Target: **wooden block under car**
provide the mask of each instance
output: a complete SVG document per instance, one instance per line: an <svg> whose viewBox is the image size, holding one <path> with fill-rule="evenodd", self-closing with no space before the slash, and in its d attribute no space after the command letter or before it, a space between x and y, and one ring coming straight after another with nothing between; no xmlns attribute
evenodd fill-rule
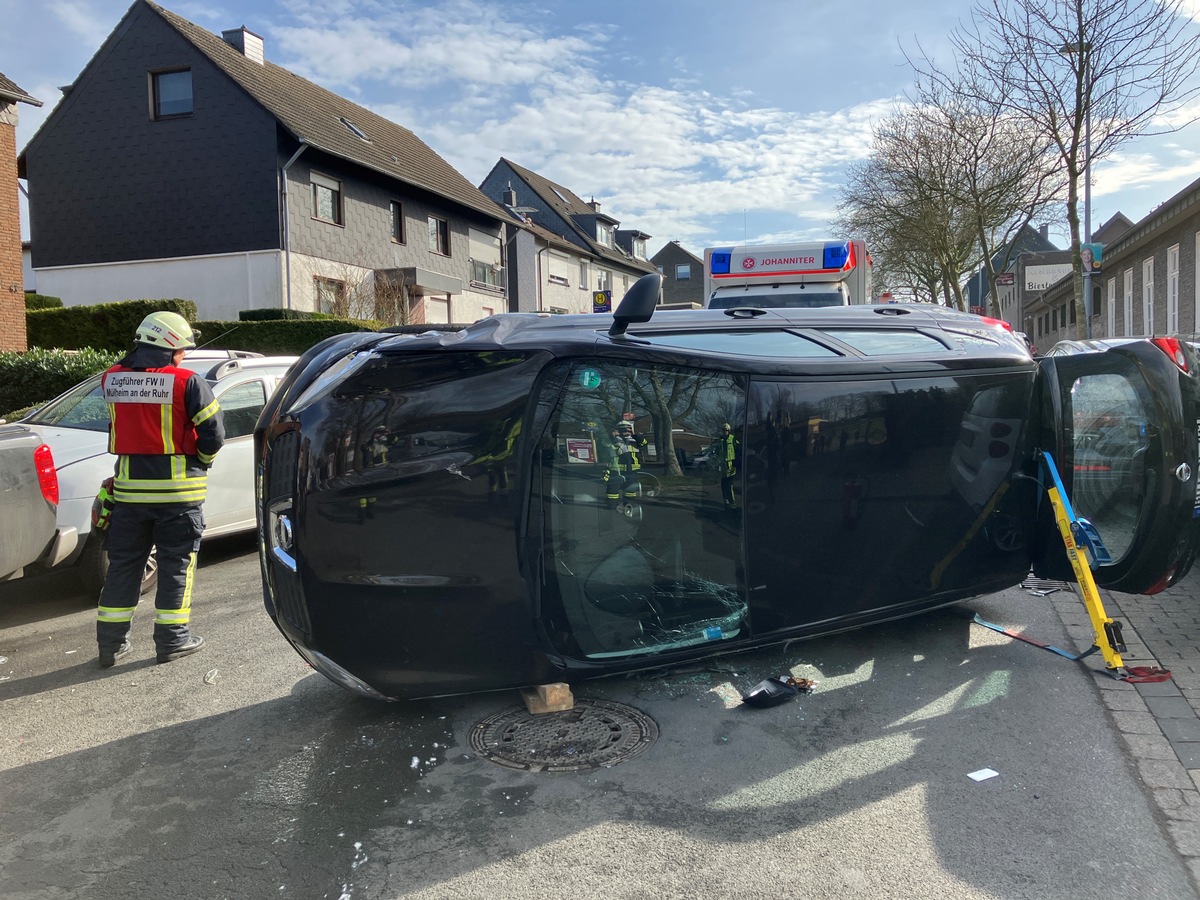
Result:
<svg viewBox="0 0 1200 900"><path fill-rule="evenodd" d="M521 695L528 711L533 714L563 711L573 709L574 699L569 685L561 682L541 685L531 688L521 688Z"/></svg>

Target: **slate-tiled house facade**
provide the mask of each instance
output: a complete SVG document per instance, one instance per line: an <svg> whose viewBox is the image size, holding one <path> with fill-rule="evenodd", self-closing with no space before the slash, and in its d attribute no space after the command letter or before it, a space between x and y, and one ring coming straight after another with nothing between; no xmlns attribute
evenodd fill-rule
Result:
<svg viewBox="0 0 1200 900"><path fill-rule="evenodd" d="M43 105L0 72L0 187L0 245L0 350L24 351L26 347L24 288L15 130L18 123L18 102L38 106Z"/></svg>
<svg viewBox="0 0 1200 900"><path fill-rule="evenodd" d="M513 310L576 313L592 312L595 291L611 290L614 305L640 276L656 271L646 256L646 242L651 236L635 229L620 229L620 221L602 212L596 201L586 202L569 189L501 157L479 187L482 192L511 211L521 222L519 235L512 237L507 257L510 268L508 284Z"/></svg>
<svg viewBox="0 0 1200 900"><path fill-rule="evenodd" d="M240 309L268 307L346 311L398 321L467 322L508 308L503 276L504 212L411 132L268 61L262 39L241 27L218 36L147 0L136 0L25 149L19 163L29 185L32 256L40 290L73 305L138 297L182 297L195 300L203 318L235 318Z"/></svg>
<svg viewBox="0 0 1200 900"><path fill-rule="evenodd" d="M692 304L702 308L705 301L703 260L688 251L677 241L670 241L651 258L651 262L664 277L662 305L676 307Z"/></svg>

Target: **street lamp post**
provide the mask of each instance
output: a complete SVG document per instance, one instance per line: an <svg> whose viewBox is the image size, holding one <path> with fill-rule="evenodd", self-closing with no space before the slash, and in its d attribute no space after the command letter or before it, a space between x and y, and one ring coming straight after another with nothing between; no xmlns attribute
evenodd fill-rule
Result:
<svg viewBox="0 0 1200 900"><path fill-rule="evenodd" d="M1090 198L1091 192L1090 165L1091 161L1090 140L1090 131L1091 109L1090 98L1091 88L1089 76L1090 62L1090 43L1080 39L1076 44L1066 43L1060 51L1063 55L1071 56L1079 52L1083 89L1080 93L1085 110L1084 133L1084 230L1083 243L1090 244L1092 240L1090 218ZM1092 336L1092 299L1091 276L1094 263L1083 267L1083 280L1084 336L1089 340ZM1079 254L1081 248L1076 247L1076 253Z"/></svg>

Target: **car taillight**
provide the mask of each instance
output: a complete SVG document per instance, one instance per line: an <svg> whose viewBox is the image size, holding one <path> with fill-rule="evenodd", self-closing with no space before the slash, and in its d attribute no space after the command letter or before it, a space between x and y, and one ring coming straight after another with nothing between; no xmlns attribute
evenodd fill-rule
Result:
<svg viewBox="0 0 1200 900"><path fill-rule="evenodd" d="M48 503L57 506L59 501L59 484L50 446L43 443L35 450L34 457L38 480L42 495Z"/></svg>
<svg viewBox="0 0 1200 900"><path fill-rule="evenodd" d="M1152 338L1152 343L1161 349L1183 372L1189 371L1187 358L1178 339L1168 337Z"/></svg>

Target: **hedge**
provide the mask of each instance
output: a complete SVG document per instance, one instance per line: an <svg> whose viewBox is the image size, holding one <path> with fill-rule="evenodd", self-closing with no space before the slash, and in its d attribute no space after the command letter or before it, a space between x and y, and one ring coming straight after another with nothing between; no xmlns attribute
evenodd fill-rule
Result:
<svg viewBox="0 0 1200 900"><path fill-rule="evenodd" d="M25 306L26 310L37 309L62 308L63 304L62 298L30 292L25 293Z"/></svg>
<svg viewBox="0 0 1200 900"><path fill-rule="evenodd" d="M26 312L27 340L30 347L71 349L94 348L123 352L131 348L136 328L149 313L160 310L176 312L192 322L197 316L196 306L193 301L177 299L141 299L86 306L76 306L53 309L31 309Z"/></svg>
<svg viewBox="0 0 1200 900"><path fill-rule="evenodd" d="M380 330L384 323L358 320L328 318L324 319L259 321L199 321L192 324L200 330L199 345L211 349L249 350L270 355L298 355L328 337L348 332Z"/></svg>
<svg viewBox="0 0 1200 900"><path fill-rule="evenodd" d="M260 308L239 311L239 320L244 321L304 320L311 319L333 319L337 317L327 313L291 309L275 308Z"/></svg>
<svg viewBox="0 0 1200 900"><path fill-rule="evenodd" d="M39 348L23 352L0 352L0 411L8 411L2 417L12 420L18 412L26 412L27 408L48 401L91 375L104 370L116 362L123 353L86 348L73 352Z"/></svg>

